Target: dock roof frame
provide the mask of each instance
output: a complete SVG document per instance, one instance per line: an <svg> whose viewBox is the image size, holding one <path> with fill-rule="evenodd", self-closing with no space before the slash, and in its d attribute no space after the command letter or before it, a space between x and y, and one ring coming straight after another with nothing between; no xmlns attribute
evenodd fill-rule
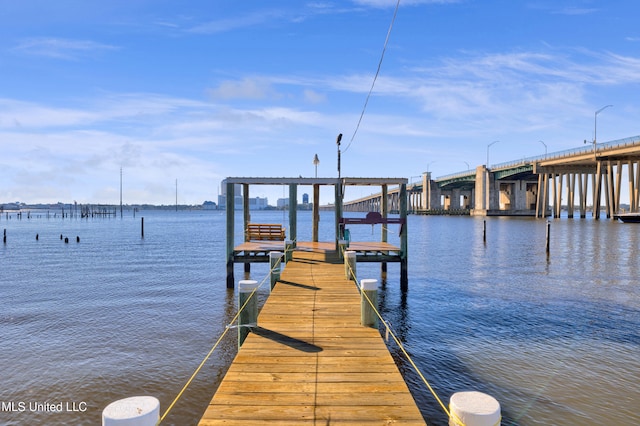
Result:
<svg viewBox="0 0 640 426"><path fill-rule="evenodd" d="M333 185L335 189L335 239L336 251L342 238L341 231L341 221L343 214L343 198L345 186L382 186L382 214L386 219L387 209L387 188L390 184L399 186L400 216L405 222L407 215L407 196L406 187L408 182L407 178L344 177L328 178L309 178L301 177L227 177L223 182L226 186L226 196L235 199L235 191L234 186L238 184L243 185L243 213L245 228L249 220L249 185L289 185L289 204L290 238L295 243L297 232L296 228L297 218L297 186L314 186L313 220L314 232L314 240L317 240L317 227L319 219L319 186L326 186ZM227 241L227 288L233 288L234 239L235 201L226 203ZM408 249L407 228L405 224L401 233L400 261L401 265L401 287L405 287L408 280L407 275L407 253ZM386 242L386 231L383 236Z"/></svg>
<svg viewBox="0 0 640 426"><path fill-rule="evenodd" d="M289 185L293 184L298 185L335 185L339 184L352 186L391 185L400 185L409 183L407 178L374 178L352 177L330 178L283 177L228 177L223 181L229 184L268 185Z"/></svg>

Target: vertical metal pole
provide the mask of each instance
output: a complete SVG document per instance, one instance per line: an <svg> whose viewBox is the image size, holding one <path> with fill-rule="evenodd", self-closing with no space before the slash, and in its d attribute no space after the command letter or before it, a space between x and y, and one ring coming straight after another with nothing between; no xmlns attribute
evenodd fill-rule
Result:
<svg viewBox="0 0 640 426"><path fill-rule="evenodd" d="M317 184L313 184L313 202L312 211L313 220L312 231L312 242L318 242L319 234L319 222L320 218L319 214L320 200L320 186Z"/></svg>
<svg viewBox="0 0 640 426"><path fill-rule="evenodd" d="M289 187L289 239L293 242L294 248L297 243L297 184L290 184Z"/></svg>
<svg viewBox="0 0 640 426"><path fill-rule="evenodd" d="M335 250L339 250L338 243L343 237L343 236L340 230L340 222L339 222L342 217L342 183L340 179L337 179L334 189L335 189Z"/></svg>
<svg viewBox="0 0 640 426"><path fill-rule="evenodd" d="M244 241L249 241L248 229L248 225L250 222L250 207L249 196L250 198L249 184L243 184L242 188L243 204L243 227ZM248 262L244 262L244 272L249 273L251 269L251 264Z"/></svg>
<svg viewBox="0 0 640 426"><path fill-rule="evenodd" d="M400 250L401 264L400 278L401 282L401 290L404 291L408 290L408 233L407 212L406 184L402 183L400 186L400 217L404 222L401 226L401 230L400 234L401 244Z"/></svg>
<svg viewBox="0 0 640 426"><path fill-rule="evenodd" d="M380 212L383 219L386 219L388 216L388 187L385 183L382 187L381 197ZM383 223L381 226L381 242L388 242L388 235L387 224ZM387 262L381 262L381 274L383 278L386 278L387 270Z"/></svg>
<svg viewBox="0 0 640 426"><path fill-rule="evenodd" d="M225 202L226 214L226 256L227 288L231 289L235 287L234 280L234 213L235 205L234 184L228 183L226 185L226 198Z"/></svg>
<svg viewBox="0 0 640 426"><path fill-rule="evenodd" d="M337 137L336 141L337 147L337 165L338 177L340 180L341 175L341 171L340 144L342 138L342 134L340 133Z"/></svg>

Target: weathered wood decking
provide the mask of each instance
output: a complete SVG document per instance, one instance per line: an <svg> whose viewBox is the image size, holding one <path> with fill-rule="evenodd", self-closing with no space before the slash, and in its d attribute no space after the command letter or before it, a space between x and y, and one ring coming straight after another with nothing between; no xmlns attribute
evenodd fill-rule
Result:
<svg viewBox="0 0 640 426"><path fill-rule="evenodd" d="M293 260L288 263L258 317L258 327L247 337L199 423L203 426L268 424L289 425L311 424L316 425L364 424L381 425L393 424L412 425L426 425L378 330L360 325L360 295L354 283L345 279L343 264L335 261L336 254L316 247L295 251Z"/></svg>

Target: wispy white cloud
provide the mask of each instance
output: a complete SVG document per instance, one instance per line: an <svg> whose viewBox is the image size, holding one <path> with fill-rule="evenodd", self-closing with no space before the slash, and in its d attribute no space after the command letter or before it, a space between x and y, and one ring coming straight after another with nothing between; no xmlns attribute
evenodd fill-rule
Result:
<svg viewBox="0 0 640 426"><path fill-rule="evenodd" d="M276 99L282 97L273 88L269 80L262 78L255 78L247 77L240 80L227 80L223 81L216 87L208 90L209 95L215 99L229 100L232 99L264 99L269 98Z"/></svg>
<svg viewBox="0 0 640 426"><path fill-rule="evenodd" d="M31 55L41 56L59 59L73 60L89 56L102 51L108 51L117 50L120 48L113 45L105 44L89 40L82 40L55 38L29 38L21 41L18 45L14 47L14 51L20 52Z"/></svg>
<svg viewBox="0 0 640 426"><path fill-rule="evenodd" d="M397 0L353 0L354 3L358 5L379 8L386 8L393 7L397 4ZM458 3L463 0L401 0L401 6L410 6L426 4L449 4Z"/></svg>
<svg viewBox="0 0 640 426"><path fill-rule="evenodd" d="M5 98L0 98L0 129L21 129L27 131L41 129L67 127L90 127L100 123L117 121L124 122L131 121L140 122L143 117L150 118L168 115L178 110L186 110L205 107L206 103L180 98L173 98L160 95L144 93L136 94L106 94L93 101L85 100L83 104L72 107L54 106Z"/></svg>
<svg viewBox="0 0 640 426"><path fill-rule="evenodd" d="M323 103L327 101L327 98L325 94L309 89L304 89L303 94L304 98L308 103L317 104Z"/></svg>
<svg viewBox="0 0 640 426"><path fill-rule="evenodd" d="M586 8L570 7L566 7L568 8L559 9L552 11L553 14L566 15L586 15L596 13L599 11L595 8Z"/></svg>
<svg viewBox="0 0 640 426"><path fill-rule="evenodd" d="M251 27L268 23L277 22L288 16L288 13L280 10L259 10L235 17L216 19L201 23L191 27L188 32L203 34L213 34Z"/></svg>

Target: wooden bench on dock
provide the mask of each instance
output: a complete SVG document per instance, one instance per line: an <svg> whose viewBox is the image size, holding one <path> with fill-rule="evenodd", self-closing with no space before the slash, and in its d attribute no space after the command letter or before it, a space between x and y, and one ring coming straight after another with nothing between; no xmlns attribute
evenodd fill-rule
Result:
<svg viewBox="0 0 640 426"><path fill-rule="evenodd" d="M285 236L285 229L279 224L259 224L253 223L247 225L246 236L246 241L284 241L286 237Z"/></svg>

